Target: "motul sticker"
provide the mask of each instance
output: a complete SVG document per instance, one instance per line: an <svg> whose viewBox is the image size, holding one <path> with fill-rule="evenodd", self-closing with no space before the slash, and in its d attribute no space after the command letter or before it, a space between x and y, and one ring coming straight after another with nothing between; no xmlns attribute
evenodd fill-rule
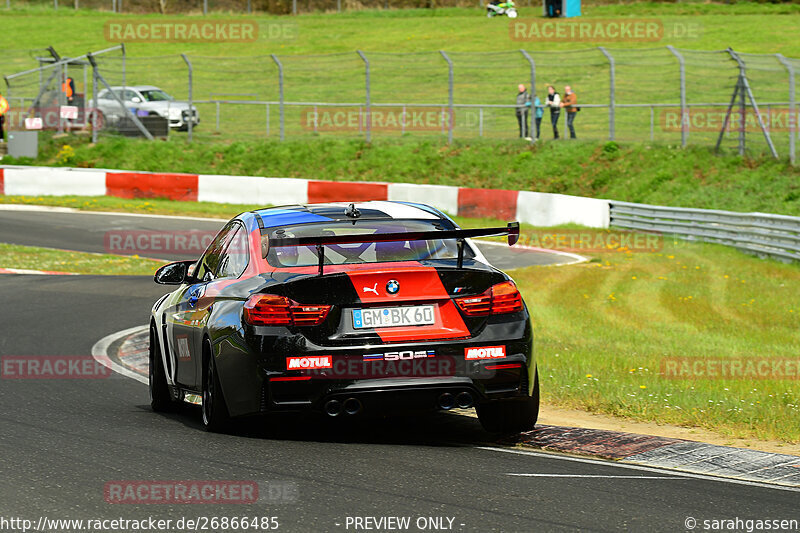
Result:
<svg viewBox="0 0 800 533"><path fill-rule="evenodd" d="M494 346L492 347L468 348L465 349L465 359L468 360L491 359L504 358L506 357L505 346Z"/></svg>
<svg viewBox="0 0 800 533"><path fill-rule="evenodd" d="M288 357L286 358L288 370L332 368L332 356L313 356L309 357Z"/></svg>

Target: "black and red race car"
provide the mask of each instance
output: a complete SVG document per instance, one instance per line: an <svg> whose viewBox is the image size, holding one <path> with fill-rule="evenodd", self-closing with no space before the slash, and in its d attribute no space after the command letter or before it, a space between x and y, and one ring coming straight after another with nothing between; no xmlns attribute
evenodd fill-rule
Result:
<svg viewBox="0 0 800 533"><path fill-rule="evenodd" d="M530 315L511 277L491 266L470 240L474 237L507 234L510 246L519 238L517 222L502 228L461 230L447 215L427 205L396 202L367 202L354 204L320 204L277 207L242 213L226 224L198 261L173 262L157 270L155 282L180 286L155 302L150 323L150 391L153 410L167 410L180 401L202 404L203 427L213 431L225 426L229 418L283 411L315 410L333 417L403 410L475 408L483 427L492 432L515 432L533 429L539 412L539 388Z"/></svg>

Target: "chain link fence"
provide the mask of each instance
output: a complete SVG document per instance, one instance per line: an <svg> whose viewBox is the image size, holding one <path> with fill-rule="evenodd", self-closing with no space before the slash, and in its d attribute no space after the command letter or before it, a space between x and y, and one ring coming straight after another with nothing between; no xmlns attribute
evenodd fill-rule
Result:
<svg viewBox="0 0 800 533"><path fill-rule="evenodd" d="M59 68L69 73L76 83L76 93L84 95L94 90L94 72L98 75L97 89L154 86L173 96L173 119L191 107L199 116L199 122L184 121L182 129L171 119L172 130L193 128L189 135L240 137L345 137L373 139L377 137L428 136L455 139L485 138L510 139L519 135L514 103L518 84L525 84L544 103L549 83L563 95L563 85L571 85L578 96L581 110L574 121L579 139L647 141L713 146L720 138L722 147L736 149L745 135L747 152L764 153L769 147L750 100L734 104L732 96L743 71L761 113L766 132L779 155L794 159L798 137L798 110L795 100L799 59L773 54L737 54L733 50L701 51L664 47L648 49L593 48L570 51L425 52L415 53L353 52L318 55L284 55L229 57L181 56L129 57L121 46L94 55L97 67L93 70L86 57L73 59L55 68L52 64L5 78L11 103L24 113L40 93L51 95L47 105L54 103L62 79L51 74ZM541 138L553 138L549 110L545 109L541 124ZM126 100L126 107L140 113L146 106ZM558 126L564 138L566 113L561 112ZM84 107L92 102L84 96Z"/></svg>
<svg viewBox="0 0 800 533"><path fill-rule="evenodd" d="M474 0L1 0L7 8L27 6L48 7L55 9L86 9L103 10L120 13L146 14L150 13L173 14L207 14L211 12L248 14L253 13L265 13L282 15L291 14L344 12L381 9L434 8L464 7L475 8ZM523 0L517 5L529 7L533 5L530 0ZM484 7L484 2L480 0L480 7Z"/></svg>

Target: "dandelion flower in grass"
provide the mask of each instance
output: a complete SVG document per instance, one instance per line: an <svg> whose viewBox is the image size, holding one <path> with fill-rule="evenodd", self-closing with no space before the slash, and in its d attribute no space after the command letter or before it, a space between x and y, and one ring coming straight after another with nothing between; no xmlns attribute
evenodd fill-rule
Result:
<svg viewBox="0 0 800 533"><path fill-rule="evenodd" d="M729 275L724 275L724 278L727 279L729 278Z"/></svg>
<svg viewBox="0 0 800 533"><path fill-rule="evenodd" d="M592 374L586 374L586 378L592 378Z"/></svg>
<svg viewBox="0 0 800 533"><path fill-rule="evenodd" d="M660 276L656 279L662 280L666 280L667 278L663 276Z"/></svg>
<svg viewBox="0 0 800 533"><path fill-rule="evenodd" d="M674 255L670 255L666 257L669 259L674 259L675 256Z"/></svg>
<svg viewBox="0 0 800 533"><path fill-rule="evenodd" d="M648 388L644 385L640 385L639 388L641 389L645 389Z"/></svg>
<svg viewBox="0 0 800 533"><path fill-rule="evenodd" d="M633 277L630 279L635 280L637 279L637 276L631 276Z"/></svg>

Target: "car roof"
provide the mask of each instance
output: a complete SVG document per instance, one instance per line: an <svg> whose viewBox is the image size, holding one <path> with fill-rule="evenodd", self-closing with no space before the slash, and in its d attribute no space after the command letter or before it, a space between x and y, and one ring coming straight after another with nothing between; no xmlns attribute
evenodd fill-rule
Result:
<svg viewBox="0 0 800 533"><path fill-rule="evenodd" d="M150 85L128 85L124 86L111 86L111 90L124 89L131 89L140 91L145 90L163 90L158 87Z"/></svg>
<svg viewBox="0 0 800 533"><path fill-rule="evenodd" d="M272 227L330 221L335 220L349 220L345 214L345 209L351 204L348 202L282 206L260 209L250 212L255 216L260 217L264 227ZM367 218L371 220L416 219L441 220L451 220L446 215L434 208L423 204L394 201L371 201L367 202L352 202L361 214L361 218Z"/></svg>

